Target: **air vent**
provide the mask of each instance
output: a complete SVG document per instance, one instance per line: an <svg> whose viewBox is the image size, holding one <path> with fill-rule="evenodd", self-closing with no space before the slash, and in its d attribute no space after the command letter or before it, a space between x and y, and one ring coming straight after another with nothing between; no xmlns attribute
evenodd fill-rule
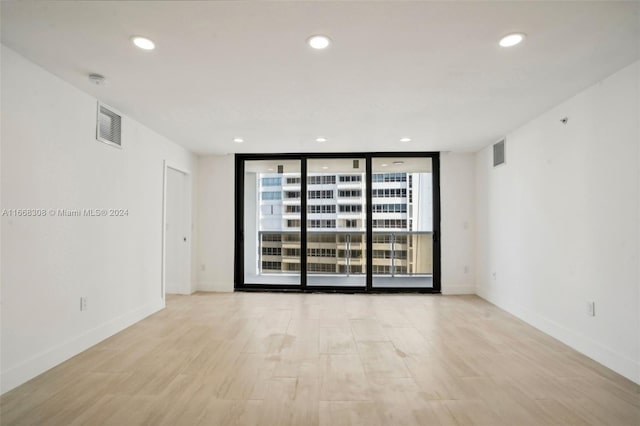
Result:
<svg viewBox="0 0 640 426"><path fill-rule="evenodd" d="M96 136L97 140L113 146L121 147L121 115L110 108L98 102Z"/></svg>
<svg viewBox="0 0 640 426"><path fill-rule="evenodd" d="M503 139L493 145L493 166L495 167L501 165L505 163L505 140Z"/></svg>

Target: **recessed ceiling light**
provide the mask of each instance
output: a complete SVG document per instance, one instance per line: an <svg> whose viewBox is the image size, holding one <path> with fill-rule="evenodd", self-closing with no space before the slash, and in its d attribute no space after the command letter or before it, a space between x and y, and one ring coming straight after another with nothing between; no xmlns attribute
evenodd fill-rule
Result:
<svg viewBox="0 0 640 426"><path fill-rule="evenodd" d="M272 168L268 168L268 171L274 171L274 169Z"/></svg>
<svg viewBox="0 0 640 426"><path fill-rule="evenodd" d="M513 33L505 36L500 39L499 45L503 47L511 47L516 45L520 43L524 40L525 36L525 34L521 33Z"/></svg>
<svg viewBox="0 0 640 426"><path fill-rule="evenodd" d="M307 41L307 42L312 48L320 50L327 48L330 45L331 41L328 36L320 35L315 35L310 37Z"/></svg>
<svg viewBox="0 0 640 426"><path fill-rule="evenodd" d="M393 161L393 164L396 165L403 165L404 163L404 161Z"/></svg>
<svg viewBox="0 0 640 426"><path fill-rule="evenodd" d="M411 138L405 137L404 137L400 139L400 142L410 142L411 140Z"/></svg>
<svg viewBox="0 0 640 426"><path fill-rule="evenodd" d="M385 163L384 163L380 165L383 167L387 167L389 165Z"/></svg>
<svg viewBox="0 0 640 426"><path fill-rule="evenodd" d="M323 171L324 170L327 170L328 168L328 166L322 166Z"/></svg>
<svg viewBox="0 0 640 426"><path fill-rule="evenodd" d="M155 43L151 40L145 37L137 36L133 36L131 39L134 44L141 49L146 50L151 50L155 49Z"/></svg>
<svg viewBox="0 0 640 426"><path fill-rule="evenodd" d="M243 143L244 141L244 139L240 138L235 138L234 137L233 142L238 143Z"/></svg>
<svg viewBox="0 0 640 426"><path fill-rule="evenodd" d="M317 139L316 137L316 142L322 143L327 141L327 138L322 137L318 137Z"/></svg>

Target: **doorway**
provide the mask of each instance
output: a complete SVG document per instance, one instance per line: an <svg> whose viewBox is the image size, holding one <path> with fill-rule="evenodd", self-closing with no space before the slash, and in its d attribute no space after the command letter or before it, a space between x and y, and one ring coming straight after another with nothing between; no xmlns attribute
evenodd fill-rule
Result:
<svg viewBox="0 0 640 426"><path fill-rule="evenodd" d="M191 294L191 251L190 247L191 211L190 176L187 172L175 167L165 164L164 200L163 253L163 294L186 294Z"/></svg>
<svg viewBox="0 0 640 426"><path fill-rule="evenodd" d="M236 154L236 194L235 289L240 290L287 290L365 292L403 291L440 292L439 191L439 153L359 153L315 154Z"/></svg>

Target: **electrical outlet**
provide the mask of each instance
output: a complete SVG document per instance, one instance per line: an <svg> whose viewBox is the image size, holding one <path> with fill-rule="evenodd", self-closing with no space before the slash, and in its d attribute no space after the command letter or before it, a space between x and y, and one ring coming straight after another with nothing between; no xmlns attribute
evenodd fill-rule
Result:
<svg viewBox="0 0 640 426"><path fill-rule="evenodd" d="M86 311L87 309L87 298L85 297L81 297L80 300L80 311Z"/></svg>
<svg viewBox="0 0 640 426"><path fill-rule="evenodd" d="M201 264L201 271L205 271L206 269L206 264Z"/></svg>
<svg viewBox="0 0 640 426"><path fill-rule="evenodd" d="M469 267L470 266L466 265L464 267L464 272L465 274L469 273Z"/></svg>
<svg viewBox="0 0 640 426"><path fill-rule="evenodd" d="M595 302L593 301L587 301L586 304L586 312L588 316L595 316Z"/></svg>

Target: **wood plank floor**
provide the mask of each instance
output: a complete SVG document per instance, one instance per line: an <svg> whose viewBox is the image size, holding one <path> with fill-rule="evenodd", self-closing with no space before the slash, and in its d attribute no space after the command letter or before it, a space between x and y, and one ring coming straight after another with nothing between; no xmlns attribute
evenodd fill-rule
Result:
<svg viewBox="0 0 640 426"><path fill-rule="evenodd" d="M172 296L167 299L167 308L8 393L0 398L1 425L281 425L491 425L640 425L640 387L475 296L284 294L251 293L219 294L203 293L190 296Z"/></svg>

